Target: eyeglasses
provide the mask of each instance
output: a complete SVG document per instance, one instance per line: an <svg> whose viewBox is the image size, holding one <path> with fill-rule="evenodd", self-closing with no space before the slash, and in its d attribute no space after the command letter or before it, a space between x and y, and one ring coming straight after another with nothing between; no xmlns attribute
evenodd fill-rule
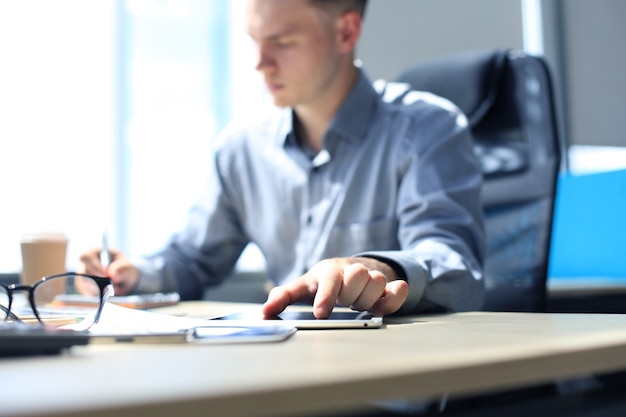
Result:
<svg viewBox="0 0 626 417"><path fill-rule="evenodd" d="M0 283L0 321L8 321L53 327L80 323L80 328L85 329L98 322L105 302L113 293L113 286L110 278L94 276L80 273L69 272L45 277L33 285L12 284L7 286ZM96 300L92 303L77 303L76 298L83 295L92 296Z"/></svg>

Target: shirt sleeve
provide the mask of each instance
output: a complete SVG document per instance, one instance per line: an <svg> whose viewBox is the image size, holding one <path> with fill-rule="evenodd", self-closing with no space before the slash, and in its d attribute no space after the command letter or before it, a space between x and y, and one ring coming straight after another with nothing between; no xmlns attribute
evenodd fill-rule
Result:
<svg viewBox="0 0 626 417"><path fill-rule="evenodd" d="M398 192L397 213L400 225L398 235L401 249L394 251L374 251L361 253L357 256L372 257L392 265L403 274L402 278L409 283L409 295L398 313L403 314L434 310L461 311L480 309L484 301L484 283L482 272L485 238L480 192L482 183L482 171L473 150L472 139L465 116L454 107L435 112L429 122L429 126L435 126L426 137L408 133L402 147L407 159ZM419 126L413 126L407 132L421 132Z"/></svg>

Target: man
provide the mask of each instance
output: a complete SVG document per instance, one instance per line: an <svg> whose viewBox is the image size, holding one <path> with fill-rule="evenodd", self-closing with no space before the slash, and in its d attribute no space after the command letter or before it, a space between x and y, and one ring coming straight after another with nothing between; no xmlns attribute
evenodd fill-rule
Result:
<svg viewBox="0 0 626 417"><path fill-rule="evenodd" d="M317 318L326 318L337 304L382 315L432 310L464 310L480 308L484 292L481 269L484 241L479 195L481 177L463 114L444 100L427 95L411 105L390 105L383 102L362 69L355 65L355 47L360 36L365 5L364 0L248 0L246 12L247 30L258 50L257 67L277 108L275 113L260 124L223 133L214 152L210 187L190 212L188 224L160 254L133 262L115 250L107 271L98 263L98 249L82 255L85 272L110 275L116 286L116 293L178 291L183 299L200 298L206 286L221 282L230 272L248 242L255 242L266 257L268 273L277 285L270 293L262 309L266 315L276 315L293 302L311 302Z"/></svg>

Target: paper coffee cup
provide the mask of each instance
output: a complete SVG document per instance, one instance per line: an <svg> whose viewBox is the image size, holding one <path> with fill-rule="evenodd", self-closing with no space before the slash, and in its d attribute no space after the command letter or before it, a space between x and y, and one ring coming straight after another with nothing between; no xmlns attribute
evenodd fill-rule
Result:
<svg viewBox="0 0 626 417"><path fill-rule="evenodd" d="M41 279L42 277L66 272L66 260L68 241L67 237L61 233L30 233L24 235L21 240L22 269L21 278L21 284L31 285Z"/></svg>

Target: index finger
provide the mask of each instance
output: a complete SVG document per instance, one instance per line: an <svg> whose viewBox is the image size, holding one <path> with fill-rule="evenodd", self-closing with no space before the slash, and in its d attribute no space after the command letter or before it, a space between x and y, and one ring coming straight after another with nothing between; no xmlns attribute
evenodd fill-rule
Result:
<svg viewBox="0 0 626 417"><path fill-rule="evenodd" d="M322 271L316 269L315 272L310 271L309 273L314 273L313 279L318 283L313 304L313 312L316 318L321 319L328 318L332 312L333 308L336 304L343 281L343 268L336 268L328 267L321 270Z"/></svg>
<svg viewBox="0 0 626 417"><path fill-rule="evenodd" d="M101 264L99 256L100 254L100 248L95 248L81 254L79 258L83 265L84 272L89 274L102 276L106 273Z"/></svg>
<svg viewBox="0 0 626 417"><path fill-rule="evenodd" d="M267 316L275 316L282 312L286 307L290 305L308 298L309 300L315 293L315 286L310 283L306 278L303 277L281 286L276 287L271 290L266 301L262 307L262 313Z"/></svg>

